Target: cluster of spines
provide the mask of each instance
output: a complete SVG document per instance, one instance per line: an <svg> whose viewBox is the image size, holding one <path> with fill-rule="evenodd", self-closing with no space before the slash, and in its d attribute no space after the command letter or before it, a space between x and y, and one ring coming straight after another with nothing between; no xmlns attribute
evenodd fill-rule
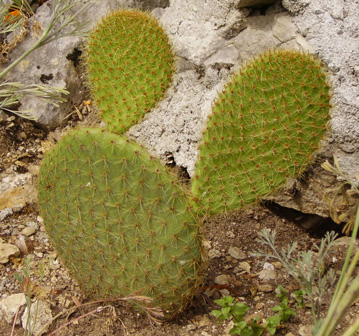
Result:
<svg viewBox="0 0 359 336"><path fill-rule="evenodd" d="M199 154L192 186L192 191L206 212L212 214L235 209L254 202L265 196L284 183L288 177L298 176L305 168L311 159L327 129L330 105L330 90L325 73L319 61L309 55L294 51L271 51L262 55L243 67L239 73L234 75L214 104L212 113L209 117L199 148Z"/></svg>
<svg viewBox="0 0 359 336"><path fill-rule="evenodd" d="M120 10L112 13L103 19L90 36L86 58L88 79L95 102L101 112L101 116L106 123L109 131L122 133L135 124L160 101L164 98L167 90L171 84L174 71L174 55L167 35L156 20L146 13L134 10Z"/></svg>
<svg viewBox="0 0 359 336"><path fill-rule="evenodd" d="M189 197L162 165L139 146L117 135L100 130L83 129L71 133L63 138L55 148L45 158L41 168L39 183L39 200L41 213L44 218L46 228L54 246L70 271L82 287L91 297L102 298L138 293L154 298L153 304L168 311L168 317L184 308L185 302L191 297L198 281L201 264L201 250L196 217L188 201Z"/></svg>

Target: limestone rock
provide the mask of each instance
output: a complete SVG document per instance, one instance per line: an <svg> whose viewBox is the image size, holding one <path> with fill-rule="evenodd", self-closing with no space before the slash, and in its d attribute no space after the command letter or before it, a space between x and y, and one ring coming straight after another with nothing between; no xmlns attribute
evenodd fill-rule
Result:
<svg viewBox="0 0 359 336"><path fill-rule="evenodd" d="M9 260L10 257L17 257L20 255L20 251L18 247L14 245L6 243L1 243L0 246L0 264L5 264L10 261Z"/></svg>
<svg viewBox="0 0 359 336"><path fill-rule="evenodd" d="M176 0L171 2L169 7L163 10L160 20L170 37L179 60L179 73L176 77L173 86L169 91L166 99L147 115L143 121L129 130L127 135L143 145L154 155L163 158L166 151L173 153L177 165L187 168L189 174L193 175L196 159L198 142L207 117L211 110L211 106L218 93L223 87L232 72L236 70L241 64L257 54L265 50L279 46L308 50L309 46L296 31L289 15L285 13L274 13L267 16L248 17L248 9L236 9L236 1L230 0L219 0L204 2L200 2L193 0Z"/></svg>
<svg viewBox="0 0 359 336"><path fill-rule="evenodd" d="M15 315L18 309L26 303L25 296L23 293L16 293L18 294L13 294L1 299L0 302L0 316L1 316L5 319L8 324L12 323Z"/></svg>

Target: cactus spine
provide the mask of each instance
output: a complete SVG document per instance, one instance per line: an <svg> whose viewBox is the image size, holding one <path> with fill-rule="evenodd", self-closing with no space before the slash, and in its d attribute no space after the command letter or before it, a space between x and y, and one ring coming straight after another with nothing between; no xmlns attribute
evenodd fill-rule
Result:
<svg viewBox="0 0 359 336"><path fill-rule="evenodd" d="M195 289L199 276L201 261L201 251L197 220L188 201L187 194L159 162L153 158L141 147L118 135L97 129L82 129L68 134L46 156L42 164L39 179L39 203L45 226L53 245L79 285L92 298L105 298L117 296L126 296L136 293L154 298L153 305L159 307L168 312L169 317L183 308Z"/></svg>
<svg viewBox="0 0 359 336"><path fill-rule="evenodd" d="M234 75L214 104L212 113L209 117L199 148L199 154L192 186L193 193L200 202L200 207L210 214L214 214L238 208L256 201L282 185L288 178L300 175L310 161L327 129L330 105L330 88L327 82L326 74L318 60L310 55L295 51L278 51L266 52L242 68L240 72Z"/></svg>
<svg viewBox="0 0 359 336"><path fill-rule="evenodd" d="M113 12L102 20L91 34L89 40L86 61L89 85L96 104L100 110L102 118L105 122L109 131L121 134L135 124L163 98L172 81L174 70L174 55L167 36L156 20L146 13L134 10L120 10Z"/></svg>

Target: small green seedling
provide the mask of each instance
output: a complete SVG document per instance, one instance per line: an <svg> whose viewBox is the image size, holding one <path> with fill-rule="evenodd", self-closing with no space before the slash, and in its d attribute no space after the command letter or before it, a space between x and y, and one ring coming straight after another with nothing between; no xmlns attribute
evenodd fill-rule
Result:
<svg viewBox="0 0 359 336"><path fill-rule="evenodd" d="M214 316L219 319L224 320L232 318L235 323L239 323L242 322L243 318L247 311L250 308L243 303L239 302L234 302L235 300L236 299L230 296L225 296L224 298L217 300L213 301L222 307L222 309L220 310L214 310L210 313Z"/></svg>
<svg viewBox="0 0 359 336"><path fill-rule="evenodd" d="M280 304L272 308L272 310L279 313L270 317L266 320L262 319L259 315L246 321L244 318L249 308L246 304L240 302L236 302L236 299L231 296L226 296L221 299L213 301L221 306L221 310L213 310L210 314L221 320L227 320L232 319L234 325L229 333L232 335L251 336L260 336L264 331L268 331L273 336L279 328L286 322L288 321L291 316L295 316L296 312L289 306L288 291L281 286L276 289L277 294L276 296L281 300Z"/></svg>

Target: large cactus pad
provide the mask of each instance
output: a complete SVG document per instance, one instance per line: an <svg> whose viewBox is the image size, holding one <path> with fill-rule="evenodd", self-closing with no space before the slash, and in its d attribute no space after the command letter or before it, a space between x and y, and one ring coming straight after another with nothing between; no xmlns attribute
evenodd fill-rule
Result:
<svg viewBox="0 0 359 336"><path fill-rule="evenodd" d="M310 55L294 51L271 51L260 56L242 68L227 85L214 104L212 113L209 117L199 149L199 155L192 187L193 192L201 202L201 206L210 214L236 209L253 202L268 194L281 185L290 177L298 176L310 161L326 131L329 118L330 100L330 88L327 82L326 75L319 61Z"/></svg>
<svg viewBox="0 0 359 336"><path fill-rule="evenodd" d="M101 111L101 116L106 123L109 131L123 133L130 127L135 124L163 98L172 81L174 70L174 56L166 34L155 19L146 13L134 10L120 10L111 13L101 21L90 35L86 59L89 84L96 104Z"/></svg>
<svg viewBox="0 0 359 336"><path fill-rule="evenodd" d="M149 155L143 148L118 135L99 130L82 129L68 134L46 156L41 167L39 182L39 202L46 229L53 244L63 261L84 291L91 297L102 298L135 294L148 296L154 299L153 305L161 307L173 314L182 308L196 287L201 261L201 252L196 219L188 202L186 193L160 163Z"/></svg>

